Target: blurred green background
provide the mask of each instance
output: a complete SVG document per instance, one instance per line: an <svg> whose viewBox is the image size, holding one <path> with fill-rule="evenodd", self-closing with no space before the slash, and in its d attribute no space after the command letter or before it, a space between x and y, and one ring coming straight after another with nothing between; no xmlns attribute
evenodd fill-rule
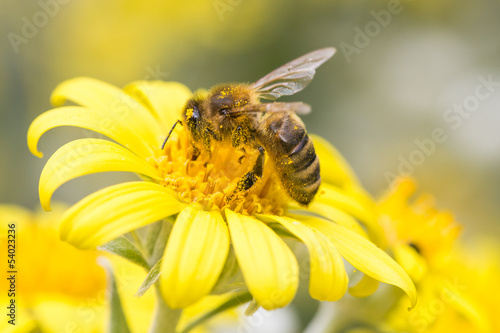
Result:
<svg viewBox="0 0 500 333"><path fill-rule="evenodd" d="M54 87L62 81L77 76L90 76L121 86L138 79L155 79L181 81L193 90L227 81L254 81L286 62L315 49L328 46L337 46L338 54L320 68L310 87L286 100L303 101L312 105L314 112L304 118L308 131L328 138L345 156L373 196L381 194L388 186L387 175L408 170L420 183L420 190L434 194L440 207L450 209L465 226L465 235L484 233L500 235L500 111L500 66L500 2L491 0L343 1L228 0L190 1L48 0L30 1L0 0L0 33L3 37L0 52L0 154L0 202L23 204L31 209L38 206L38 177L49 155L70 139L96 135L80 129L59 128L46 134L38 146L46 156L41 160L28 153L26 138L27 127L35 117L50 108L49 97ZM104 186L135 177L129 174L106 174L85 176L59 189L53 198L71 203ZM443 142L430 142L435 129L441 129ZM460 114L452 109L461 103L471 110ZM483 80L494 82L485 87Z"/></svg>

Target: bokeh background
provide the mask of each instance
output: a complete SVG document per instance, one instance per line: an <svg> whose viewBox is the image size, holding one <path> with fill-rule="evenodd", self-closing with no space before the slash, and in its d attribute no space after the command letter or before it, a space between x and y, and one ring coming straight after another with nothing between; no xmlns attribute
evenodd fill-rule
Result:
<svg viewBox="0 0 500 333"><path fill-rule="evenodd" d="M0 202L21 204L29 208L38 207L38 177L47 158L59 147L71 139L96 135L79 129L59 128L46 134L38 145L46 157L39 159L28 153L26 138L27 127L36 116L51 108L49 98L52 90L61 81L78 76L90 76L121 86L138 79L180 80L194 90L227 81L254 81L281 65L312 50L328 46L337 46L338 53L319 69L313 82L303 91L285 100L303 101L313 106L313 113L304 117L308 131L326 137L344 154L369 192L378 197L387 187L389 175L404 171L416 178L422 191L434 194L439 207L451 210L464 226L464 237L481 234L500 236L500 19L500 2L496 0L423 0L377 1L313 0L309 1L219 0L166 1L96 0L46 0L32 1L0 0L0 33L2 40L0 51ZM104 186L135 177L131 175L108 173L83 177L65 185L55 193L54 199L71 203ZM431 144L432 132L440 129L446 139ZM465 102L472 111L459 114L452 110ZM479 88L481 100L474 98ZM492 82L487 88L483 80Z"/></svg>

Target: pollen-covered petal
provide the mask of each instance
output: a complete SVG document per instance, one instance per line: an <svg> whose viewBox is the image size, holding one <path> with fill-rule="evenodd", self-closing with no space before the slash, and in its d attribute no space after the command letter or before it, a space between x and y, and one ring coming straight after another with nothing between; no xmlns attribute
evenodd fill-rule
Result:
<svg viewBox="0 0 500 333"><path fill-rule="evenodd" d="M124 89L124 91L143 103L150 111L153 115L159 119L164 129L169 130L178 119L180 119L181 112L187 100L191 97L192 93L185 85L177 82L151 81L137 81L127 85Z"/></svg>
<svg viewBox="0 0 500 333"><path fill-rule="evenodd" d="M98 110L103 113L116 115L125 120L142 139L147 142L153 147L161 145L162 138L165 134L161 129L157 121L146 107L117 87L96 79L84 77L78 77L63 82L56 87L52 94L51 99L52 103L56 106L61 106L67 99L77 104Z"/></svg>
<svg viewBox="0 0 500 333"><path fill-rule="evenodd" d="M140 156L145 158L154 155L152 148L132 131L130 126L125 124L123 120L112 113L108 114L84 107L76 106L62 107L45 112L36 118L29 127L27 136L29 151L40 158L44 155L38 151L37 146L40 137L49 130L61 126L74 126L94 131L103 134L121 144Z"/></svg>
<svg viewBox="0 0 500 333"><path fill-rule="evenodd" d="M353 186L360 186L357 178L347 162L337 149L326 140L317 135L309 134L309 135L313 141L316 153L320 161L321 166L321 174L322 182L337 186L343 188Z"/></svg>
<svg viewBox="0 0 500 333"><path fill-rule="evenodd" d="M342 256L355 267L366 274L379 281L397 286L407 293L410 299L411 307L415 305L417 296L415 287L411 279L401 266L400 266L386 253L370 241L356 233L340 225L316 218L310 218L305 222L325 234L336 247Z"/></svg>
<svg viewBox="0 0 500 333"><path fill-rule="evenodd" d="M60 229L61 239L70 243L79 248L85 249L92 248L109 241L127 232L175 214L181 211L185 205L179 201L171 191L155 183L139 181L119 184L102 189L86 197L67 210L63 217Z"/></svg>
<svg viewBox="0 0 500 333"><path fill-rule="evenodd" d="M292 252L288 247L266 224L251 217L242 215L226 209L225 212L235 253L247 286L257 303L267 310L273 309L285 306L294 298L298 285L298 264Z"/></svg>
<svg viewBox="0 0 500 333"><path fill-rule="evenodd" d="M348 284L348 278L342 258L333 244L321 233L311 227L291 218L267 215L261 217L268 221L276 221L282 225L302 241L308 249L310 256L310 275L309 292L312 297L321 301L335 301L339 299L346 293Z"/></svg>
<svg viewBox="0 0 500 333"><path fill-rule="evenodd" d="M161 290L164 299L171 308L183 308L191 305L210 293L220 275L229 251L229 232L219 210L209 211L204 211L192 206L188 206L178 216L171 232L163 258L160 279Z"/></svg>
<svg viewBox="0 0 500 333"><path fill-rule="evenodd" d="M134 154L127 149L115 143L109 141L98 139L80 139L71 142L58 149L50 158L41 173L39 187L39 194L42 207L46 210L50 210L50 201L53 193L63 184L70 180L87 174L110 171L123 171L132 172L144 175L154 179L160 179L157 169L143 159Z"/></svg>

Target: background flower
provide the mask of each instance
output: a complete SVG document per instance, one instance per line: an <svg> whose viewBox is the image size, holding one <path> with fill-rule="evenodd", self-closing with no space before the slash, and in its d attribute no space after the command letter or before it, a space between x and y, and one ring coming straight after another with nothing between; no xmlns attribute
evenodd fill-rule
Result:
<svg viewBox="0 0 500 333"><path fill-rule="evenodd" d="M498 261L498 247L485 238L482 242L465 242L458 237L461 228L450 212L438 210L435 206L433 197L427 193L414 197L416 185L412 179L399 179L379 202L380 220L388 237L389 246L394 252L396 260L407 270L416 283L419 294L419 303L412 313L408 313L401 302L387 313L386 323L375 325L381 327L386 325L396 332L443 332L451 329L460 332L496 332L498 328L497 316L490 311L491 303L497 296L497 292L491 292L491 288L500 278L500 261Z"/></svg>
<svg viewBox="0 0 500 333"><path fill-rule="evenodd" d="M53 212L47 214L41 211L33 212L16 205L0 205L0 246L7 250L7 224L16 223L16 267L17 273L16 299L17 313L15 326L8 324L6 319L1 321L2 332L60 332L68 329L89 332L103 332L106 314L105 305L105 275L103 269L97 265L97 251L81 251L60 240L58 234L58 225L62 212L68 207L55 203ZM1 279L0 288L6 292L2 293L2 304L7 304L11 298L6 294L10 283L5 277Z"/></svg>

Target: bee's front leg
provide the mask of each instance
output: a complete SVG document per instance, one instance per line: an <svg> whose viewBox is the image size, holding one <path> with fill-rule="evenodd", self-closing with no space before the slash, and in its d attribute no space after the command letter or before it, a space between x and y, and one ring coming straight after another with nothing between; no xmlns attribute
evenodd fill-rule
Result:
<svg viewBox="0 0 500 333"><path fill-rule="evenodd" d="M234 130L232 133L231 140L233 148L237 148L243 145L249 144L250 143L254 141L254 139L252 133L245 127L241 125L238 125Z"/></svg>
<svg viewBox="0 0 500 333"><path fill-rule="evenodd" d="M238 181L237 189L241 191L245 191L249 189L262 177L265 158L265 149L261 146L257 146L259 153L255 164L253 167L253 169L243 176L239 182Z"/></svg>
<svg viewBox="0 0 500 333"><path fill-rule="evenodd" d="M243 138L244 133L243 128L241 125L238 125L232 134L231 140L233 148L237 148L242 144Z"/></svg>
<svg viewBox="0 0 500 333"><path fill-rule="evenodd" d="M213 158L212 157L212 151L211 147L212 139L217 140L215 141L220 141L222 140L220 134L207 127L206 126L202 132L202 139L203 149L209 153L209 159Z"/></svg>
<svg viewBox="0 0 500 333"><path fill-rule="evenodd" d="M233 132L231 137L232 147L235 148L239 148L243 153L243 155L238 160L241 165L242 160L246 157L246 151L244 145L246 145L254 141L254 139L251 133L242 126L240 125L239 124Z"/></svg>
<svg viewBox="0 0 500 333"><path fill-rule="evenodd" d="M211 147L212 133L213 133L209 128L205 128L205 129L202 133L202 142L204 150L209 152L211 151Z"/></svg>

